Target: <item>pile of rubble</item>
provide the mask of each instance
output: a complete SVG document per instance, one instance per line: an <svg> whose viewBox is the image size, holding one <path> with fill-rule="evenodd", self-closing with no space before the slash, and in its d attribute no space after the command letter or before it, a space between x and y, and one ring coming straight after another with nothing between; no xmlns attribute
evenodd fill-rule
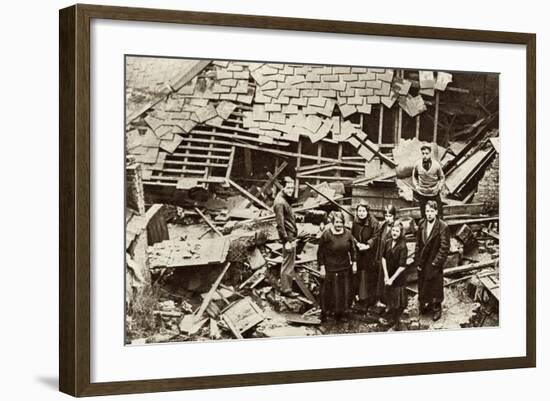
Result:
<svg viewBox="0 0 550 401"><path fill-rule="evenodd" d="M414 269L409 269L407 284L409 303L399 323L393 327L382 326L378 321L381 310L354 310L347 321L321 323L318 299L321 279L316 260L316 240L324 229L328 211L338 206L349 211L350 207L339 203L344 198L341 186L324 183L313 187L295 208L299 220L298 227L308 240L299 253L296 268L295 289L300 295L295 298L284 297L279 290L278 278L281 261L281 249L272 214L262 213L254 218L241 217L219 218L233 214L230 205L239 210L247 199L239 195L207 201L213 208L199 207L191 209L169 206L163 208L170 240L159 241L148 248L149 264L153 285L161 289L156 305L153 311L156 331L146 338L129 338L133 343L242 338L251 338L346 333L362 333L376 331L436 329L498 325L499 280L498 269L498 217L482 214L483 204L471 204L461 211L471 210L476 213L451 214L444 216L453 233L450 252L445 269L445 297L443 318L436 323L419 315L416 298L416 277ZM412 263L417 209L400 209L400 219L405 222L410 257L408 263ZM446 211L456 210L457 206L445 206Z"/></svg>

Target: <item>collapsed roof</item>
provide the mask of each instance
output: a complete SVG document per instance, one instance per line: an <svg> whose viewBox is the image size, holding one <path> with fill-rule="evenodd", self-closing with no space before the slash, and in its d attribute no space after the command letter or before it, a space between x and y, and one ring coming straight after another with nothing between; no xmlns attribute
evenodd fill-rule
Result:
<svg viewBox="0 0 550 401"><path fill-rule="evenodd" d="M198 60L184 60L181 73L162 85L154 79L156 94L148 93L148 100L137 106L128 107L127 126L127 153L143 165L143 178L145 185L186 189L210 183L225 183L229 178L237 147L285 156L296 156L326 163L343 162L334 158L301 154L296 152L296 144L307 138L311 143L327 142L332 144L345 143L354 147L357 158L343 163L357 170L375 156L383 157L377 145L369 140L362 127L351 120L354 115L369 115L374 106L389 109L397 107L412 118L427 110L425 96L430 97L448 88L453 76L447 72L418 71L418 82L403 78L403 71L383 68Z"/></svg>

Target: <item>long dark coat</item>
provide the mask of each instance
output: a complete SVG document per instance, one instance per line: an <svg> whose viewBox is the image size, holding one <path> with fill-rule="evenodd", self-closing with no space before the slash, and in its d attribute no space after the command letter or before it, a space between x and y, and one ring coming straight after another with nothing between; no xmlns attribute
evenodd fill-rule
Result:
<svg viewBox="0 0 550 401"><path fill-rule="evenodd" d="M450 231L448 225L440 219L436 219L432 230L429 236L427 236L427 220L422 220L419 225L416 238L415 259L414 265L421 269L418 273L418 281L419 301L421 304L430 303L441 303L443 300L443 267L447 259L450 247Z"/></svg>
<svg viewBox="0 0 550 401"><path fill-rule="evenodd" d="M375 217L373 217L370 212L364 222L357 219L354 220L351 230L352 235L357 242L370 245L370 249L358 252L358 259L357 261L358 269L367 269L371 267L375 261L377 237L379 230L379 224Z"/></svg>
<svg viewBox="0 0 550 401"><path fill-rule="evenodd" d="M375 244L375 258L378 274L377 293L379 294L379 298L382 299L382 295L385 289L384 276L381 261L382 256L385 246L386 241L391 240L391 227L385 220L380 226L376 239Z"/></svg>
<svg viewBox="0 0 550 401"><path fill-rule="evenodd" d="M376 257L376 246L379 229L379 224L375 217L370 212L364 222L357 219L353 222L351 232L355 240L360 243L367 244L371 247L367 251L360 251L357 248L357 261L358 275L355 287L355 291L360 301L367 301L368 304L374 304L379 297L377 289L378 285L378 276L379 270Z"/></svg>

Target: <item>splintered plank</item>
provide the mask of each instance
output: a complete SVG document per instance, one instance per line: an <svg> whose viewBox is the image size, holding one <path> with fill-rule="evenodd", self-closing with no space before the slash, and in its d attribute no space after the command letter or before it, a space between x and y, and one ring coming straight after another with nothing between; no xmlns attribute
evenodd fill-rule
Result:
<svg viewBox="0 0 550 401"><path fill-rule="evenodd" d="M205 215L197 208L194 209L199 215L207 224L213 231L221 237L223 237L223 235L216 226L212 223L210 219Z"/></svg>
<svg viewBox="0 0 550 401"><path fill-rule="evenodd" d="M317 304L317 301L305 283L301 278L300 276L296 275L295 275L294 279L296 283L302 292L311 303Z"/></svg>
<svg viewBox="0 0 550 401"><path fill-rule="evenodd" d="M270 211L271 209L269 206L242 187L231 179L230 178L226 180L228 181L227 182L236 189L244 196L264 209Z"/></svg>
<svg viewBox="0 0 550 401"><path fill-rule="evenodd" d="M200 307L194 316L195 320L198 321L202 316L207 307L210 302L223 278L230 266L230 262L227 262L222 271L214 283L204 299Z"/></svg>

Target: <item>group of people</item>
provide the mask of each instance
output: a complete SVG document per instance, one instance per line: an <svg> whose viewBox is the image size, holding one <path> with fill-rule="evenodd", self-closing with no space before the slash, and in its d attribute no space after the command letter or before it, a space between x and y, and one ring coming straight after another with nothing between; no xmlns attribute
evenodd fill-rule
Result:
<svg viewBox="0 0 550 401"><path fill-rule="evenodd" d="M405 289L408 253L403 224L397 217L397 209L389 204L384 210L384 221L380 224L364 202L356 206L354 219L350 230L345 225L344 214L340 211L331 212L330 221L319 239L317 257L320 274L322 278L320 293L321 321L331 317L338 319L345 318L354 304L367 311L372 307L385 308L379 321L384 324L396 324L407 304ZM419 310L421 314L431 315L434 321L441 319L443 297L443 268L450 248L450 234L448 226L441 218L441 201L439 194L444 176L438 163L430 159L431 148L422 147L422 159L413 168L413 181L423 217L417 228L413 267L417 269ZM298 295L292 289L298 232L291 205L294 192L294 181L289 177L285 177L283 190L277 195L274 204L277 228L282 244L281 291L284 296L294 297Z"/></svg>

